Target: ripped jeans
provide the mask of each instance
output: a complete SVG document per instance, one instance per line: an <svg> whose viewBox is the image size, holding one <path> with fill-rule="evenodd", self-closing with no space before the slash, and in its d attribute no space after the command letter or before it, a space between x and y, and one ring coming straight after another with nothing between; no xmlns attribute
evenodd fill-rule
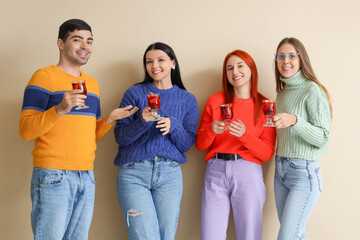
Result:
<svg viewBox="0 0 360 240"><path fill-rule="evenodd" d="M291 158L276 156L276 164L274 186L276 206L280 223L280 228L277 240L307 240L305 229L306 224L311 213L319 197L322 190L322 178L320 169L317 161L312 161L296 158Z"/></svg>
<svg viewBox="0 0 360 240"><path fill-rule="evenodd" d="M171 240L175 239L181 200L183 191L182 174L181 168L179 162L161 157L153 157L155 158L133 162L119 166L117 178L117 185L118 197L124 216L128 234L130 240Z"/></svg>

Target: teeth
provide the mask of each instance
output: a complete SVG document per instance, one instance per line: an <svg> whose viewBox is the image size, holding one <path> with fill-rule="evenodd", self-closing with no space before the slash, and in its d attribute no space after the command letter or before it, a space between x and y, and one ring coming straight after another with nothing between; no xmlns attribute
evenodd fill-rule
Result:
<svg viewBox="0 0 360 240"><path fill-rule="evenodd" d="M87 52L78 52L78 54L82 57L86 57L87 56Z"/></svg>

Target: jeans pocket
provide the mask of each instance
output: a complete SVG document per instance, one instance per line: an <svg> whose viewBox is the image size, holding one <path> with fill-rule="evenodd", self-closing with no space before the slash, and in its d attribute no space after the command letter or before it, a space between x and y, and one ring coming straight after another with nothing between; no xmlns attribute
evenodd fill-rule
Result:
<svg viewBox="0 0 360 240"><path fill-rule="evenodd" d="M216 158L212 158L208 160L207 163L207 164L211 164L215 162Z"/></svg>
<svg viewBox="0 0 360 240"><path fill-rule="evenodd" d="M88 173L88 174L92 182L95 184L95 179L93 170L89 170Z"/></svg>
<svg viewBox="0 0 360 240"><path fill-rule="evenodd" d="M136 161L134 162L130 162L119 166L119 168L124 169L131 169L136 167L134 166L136 166L138 162Z"/></svg>
<svg viewBox="0 0 360 240"><path fill-rule="evenodd" d="M64 171L62 170L49 169L37 168L38 169L34 169L34 173L36 176L36 177L39 187L49 187L59 185L61 184L64 178Z"/></svg>
<svg viewBox="0 0 360 240"><path fill-rule="evenodd" d="M289 166L295 169L307 169L308 165L308 164L307 160L301 159L291 159L289 162Z"/></svg>
<svg viewBox="0 0 360 240"><path fill-rule="evenodd" d="M171 159L167 159L166 161L169 165L169 166L173 167L177 167L181 164L179 162Z"/></svg>

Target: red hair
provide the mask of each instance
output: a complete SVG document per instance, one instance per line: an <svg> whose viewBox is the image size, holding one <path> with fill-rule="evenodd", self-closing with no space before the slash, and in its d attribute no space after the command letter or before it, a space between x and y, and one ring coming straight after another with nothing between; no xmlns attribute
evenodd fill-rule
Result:
<svg viewBox="0 0 360 240"><path fill-rule="evenodd" d="M225 97L225 103L232 103L234 98L234 88L229 82L227 78L226 69L226 64L228 60L231 56L236 56L240 58L247 64L251 71L251 79L250 96L254 101L255 106L254 123L256 124L258 121L262 112L262 100L267 99L257 91L258 85L258 73L256 65L253 59L247 52L240 50L236 50L231 52L225 57L223 65L223 69L222 84Z"/></svg>

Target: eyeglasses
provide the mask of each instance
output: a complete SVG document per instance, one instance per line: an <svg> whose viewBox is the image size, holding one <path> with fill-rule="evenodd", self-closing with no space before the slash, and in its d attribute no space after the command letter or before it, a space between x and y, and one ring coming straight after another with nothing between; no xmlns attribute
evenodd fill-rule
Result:
<svg viewBox="0 0 360 240"><path fill-rule="evenodd" d="M288 61L293 61L301 54L299 53L291 53L287 54L279 53L281 54L277 54L275 55L275 59L277 62L281 62L284 61L286 57L290 60Z"/></svg>

